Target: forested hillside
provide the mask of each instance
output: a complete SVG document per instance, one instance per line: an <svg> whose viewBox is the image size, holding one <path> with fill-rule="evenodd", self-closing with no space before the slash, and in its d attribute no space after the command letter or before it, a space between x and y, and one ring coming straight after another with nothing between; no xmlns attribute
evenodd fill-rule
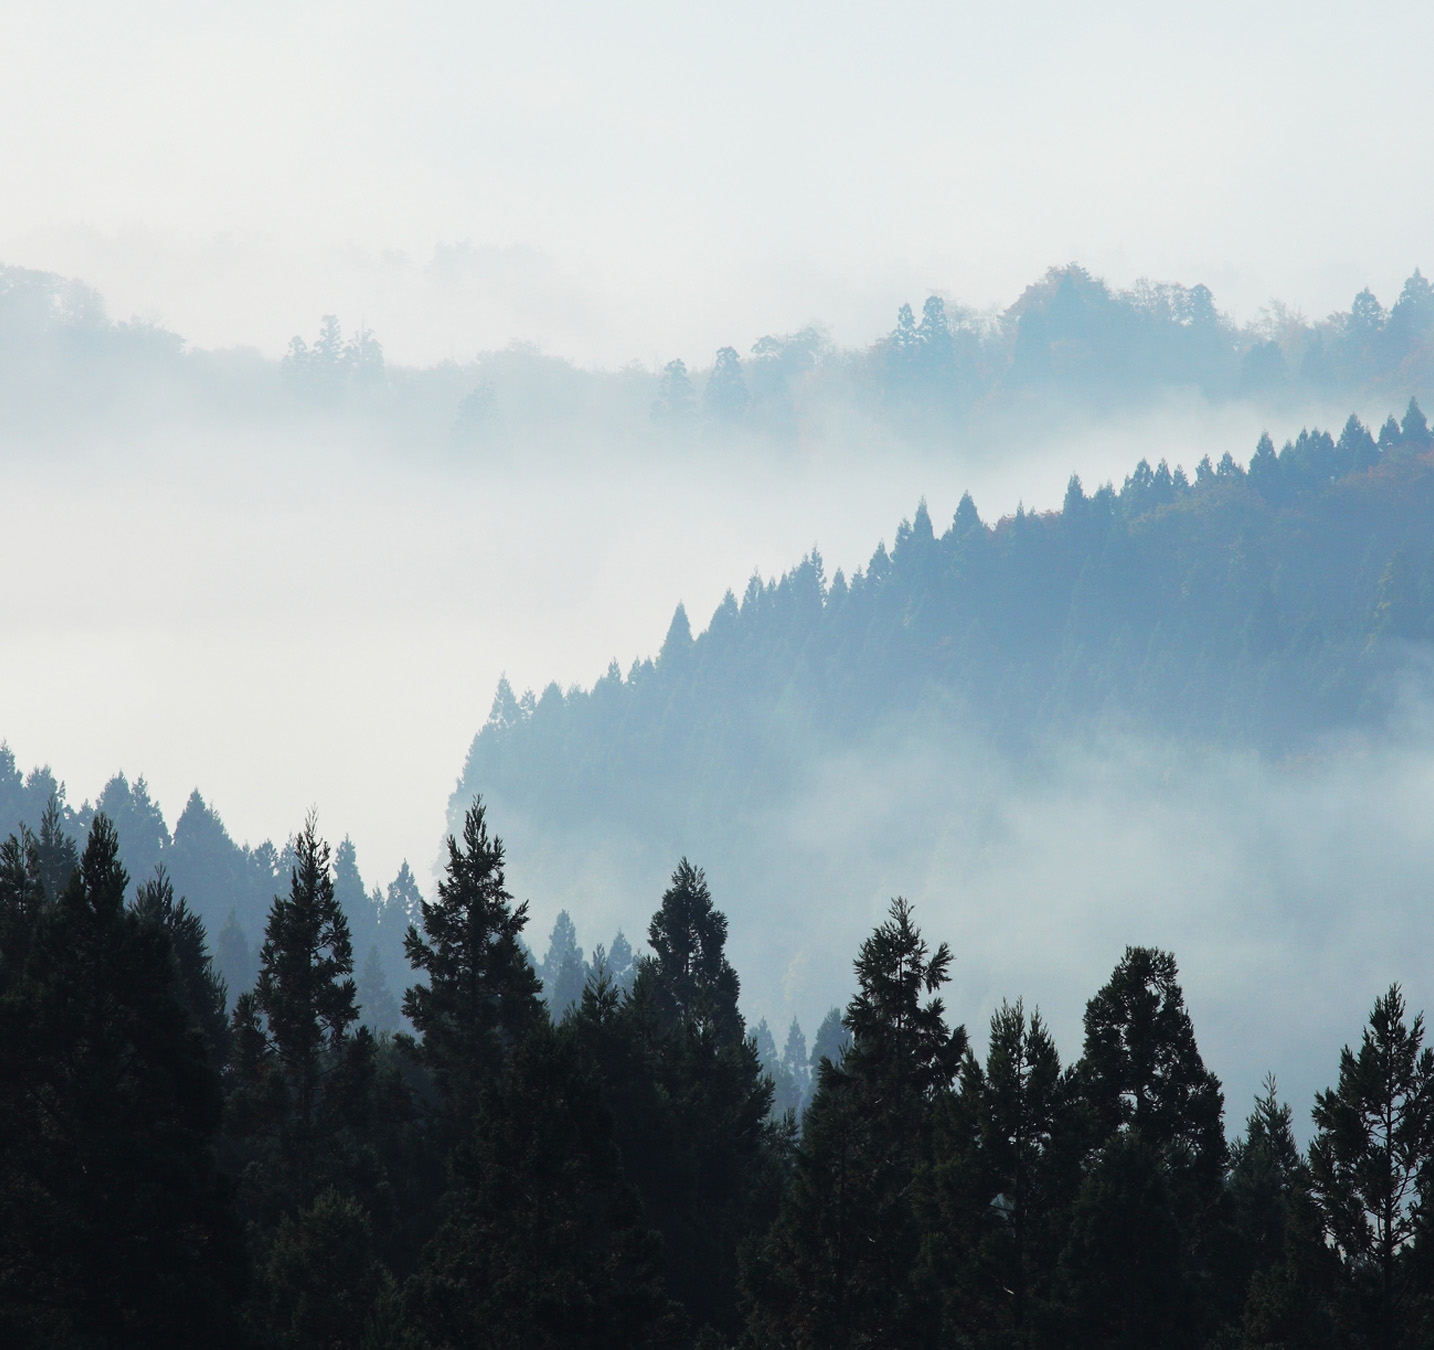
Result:
<svg viewBox="0 0 1434 1350"><path fill-rule="evenodd" d="M740 599L730 592L697 637L680 605L657 658L611 669L590 688L522 695L501 683L487 724L474 739L451 810L481 789L539 821L622 820L660 837L681 838L735 803L753 810L780 797L821 752L934 722L963 729L1016 755L1103 727L1287 754L1334 729L1377 722L1395 701L1410 655L1434 635L1434 444L1417 401L1410 399L1400 421L1391 416L1375 434L1352 415L1338 434L1306 429L1278 450L1263 436L1245 467L1230 456L1185 470L1141 461L1117 491L1110 484L1089 492L1073 477L1061 510L983 522L969 494L939 534L924 504L851 576L828 576L816 551L778 580L751 579Z"/></svg>
<svg viewBox="0 0 1434 1350"><path fill-rule="evenodd" d="M1243 399L1271 409L1390 398L1398 391L1434 394L1434 288L1417 268L1388 306L1366 288L1344 309L1316 321L1279 302L1243 325L1221 311L1209 287L1141 281L1124 291L1074 264L1051 269L1003 310L977 311L936 294L899 306L893 327L861 346L841 347L819 326L761 336L745 353L732 346L664 361L659 369L587 370L523 344L421 369L386 360L380 335L326 314L308 339L297 334L277 362L250 350L207 352L149 320L112 321L99 294L79 281L19 267L0 268L0 428L42 438L103 424L110 431L216 416L229 428L334 419L351 436L360 430L404 449L499 455L553 440L570 455L594 435L663 451L695 437L719 445L735 433L781 444L822 442L852 423L940 445L962 431L1004 444L1052 421L1094 410L1128 412L1176 391L1194 391L1214 405Z"/></svg>
<svg viewBox="0 0 1434 1350"><path fill-rule="evenodd" d="M522 941L528 913L507 891L504 849L475 801L448 846L442 882L405 934L411 1036L378 1032L356 998L352 935L330 849L309 820L291 842L288 877L269 905L255 979L227 1005L201 922L159 875L135 885L111 820L95 815L82 850L49 813L40 838L23 829L0 846L0 1339L8 1346L432 1347L662 1347L841 1350L863 1347L1360 1347L1428 1344L1434 1286L1421 1200L1434 1182L1434 1057L1397 984L1377 998L1356 1049L1330 1049L1306 1150L1271 1077L1240 1129L1227 1136L1224 1090L1203 1058L1172 953L1131 945L1085 1008L1080 1054L1065 1064L1039 1011L1004 1001L979 1034L950 1022L942 995L963 973L952 948L923 937L911 905L898 898L855 954L855 996L823 1026L801 1099L785 1103L737 1006L742 984L727 955L728 923L699 869L681 860L647 927L648 949L620 984L600 961L561 1017L544 1005Z"/></svg>

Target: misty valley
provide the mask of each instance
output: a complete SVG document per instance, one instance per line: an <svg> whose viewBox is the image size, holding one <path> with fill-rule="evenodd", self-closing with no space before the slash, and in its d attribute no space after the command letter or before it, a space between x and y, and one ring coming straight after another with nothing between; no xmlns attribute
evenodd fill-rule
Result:
<svg viewBox="0 0 1434 1350"><path fill-rule="evenodd" d="M194 347L152 321L111 322L96 292L53 273L0 268L0 410L12 574L40 580L11 588L0 783L0 1343L19 1346L492 1347L1381 1347L1434 1345L1434 1047L1426 1046L1434 756L1434 434L1434 288L1415 270L1388 309L1368 289L1321 322L1280 306L1239 324L1199 284L1113 287L1076 265L1051 269L1005 309L981 311L933 295L864 347L840 347L818 326L717 350L709 363L589 370L523 345L418 369L387 359L376 333L328 318L279 357Z"/></svg>

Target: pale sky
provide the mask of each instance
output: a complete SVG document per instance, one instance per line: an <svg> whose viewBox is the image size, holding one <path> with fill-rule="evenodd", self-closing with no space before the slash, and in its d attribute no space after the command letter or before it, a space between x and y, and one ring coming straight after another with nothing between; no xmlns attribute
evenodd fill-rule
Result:
<svg viewBox="0 0 1434 1350"><path fill-rule="evenodd" d="M865 342L890 325L897 305L935 291L982 306L1008 303L1049 265L1078 260L1122 286L1140 277L1210 284L1221 305L1248 319L1274 294L1319 317L1369 283L1388 304L1425 253L1434 212L1434 120L1429 111L1434 8L1425 4L872 3L574 4L58 3L0 6L0 260L82 276L103 291L113 316L150 315L202 345L252 344L272 354L328 311L374 328L392 358L420 363L526 340L587 363L708 361L715 347L823 320L840 341Z"/></svg>

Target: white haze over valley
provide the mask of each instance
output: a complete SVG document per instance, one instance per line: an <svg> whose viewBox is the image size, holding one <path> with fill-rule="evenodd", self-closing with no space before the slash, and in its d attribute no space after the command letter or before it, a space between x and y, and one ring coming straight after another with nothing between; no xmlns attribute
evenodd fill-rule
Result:
<svg viewBox="0 0 1434 1350"><path fill-rule="evenodd" d="M829 572L856 569L924 496L940 529L968 487L988 521L1017 507L1057 507L1070 473L1118 484L1137 458L1246 457L1267 417L1240 403L1215 410L1196 399L1031 440L920 450L855 429L849 440L782 451L749 442L662 457L613 445L532 444L486 462L441 451L405 454L334 422L262 435L203 425L9 455L2 562L8 576L35 579L0 596L7 658L0 670L5 733L22 766L48 761L78 805L118 770L145 777L172 824L196 784L239 840L284 839L313 804L331 837L353 836L366 881L383 885L407 857L430 888L448 796L501 673L518 688L591 683L609 664L655 653L679 599L701 629L725 590L788 568L816 544ZM959 955L949 1006L979 1034L999 998L1021 994L1047 1013L1068 1056L1079 1052L1079 1011L1129 941L1170 946L1181 959L1203 1044L1240 1110L1266 1068L1275 1067L1298 1102L1329 1077L1334 1046L1353 1035L1374 993L1398 977L1421 999L1433 926L1425 899L1434 825L1423 807L1434 784L1434 737L1413 711L1388 740L1334 742L1306 760L1272 764L1249 755L1109 740L1075 746L1021 770L948 728L888 739L879 728L840 762L822 762L783 812L755 821L741 857L714 856L699 837L678 845L709 870L752 1018L800 1019L810 1034L827 1007L848 997L853 952L893 894L908 895L932 939L949 938ZM512 888L533 904L529 938L540 954L558 908L569 908L588 951L621 928L639 940L676 858L619 835L541 834L499 807L493 823L509 844Z"/></svg>
<svg viewBox="0 0 1434 1350"><path fill-rule="evenodd" d="M601 370L709 367L715 350L817 323L838 345L867 346L931 292L983 309L1008 306L1048 266L1075 259L1119 287L1144 277L1210 286L1219 307L1245 323L1276 295L1317 318L1370 285L1388 305L1413 266L1432 267L1434 119L1427 114L1434 6L1218 3L1167 11L1146 4L484 5L61 3L0 6L0 262L77 277L101 292L113 317L145 316L204 349L252 348L270 358L329 313L375 332L392 366L461 362L519 341ZM728 589L790 569L815 545L830 575L862 566L924 497L939 532L969 489L984 519L1059 506L1070 474L1118 485L1138 460L1248 459L1263 428L1279 443L1306 424L1339 430L1348 405L1271 412L1184 395L1135 411L984 428L924 449L839 419L795 443L630 445L608 427L504 431L502 453L460 453L332 417L135 416L127 415L83 433L0 426L0 731L23 768L49 763L77 806L118 771L146 778L171 827L196 785L238 841L283 840L314 806L326 836L352 836L367 884L386 884L406 857L429 889L451 789L504 673L517 691L582 684L657 651L679 600L699 632ZM702 838L684 845L726 912L747 1015L806 1027L848 996L855 948L898 892L957 957L948 1006L983 1045L986 1017L1004 995L1041 1005L1068 1059L1080 1052L1080 1011L1130 942L1174 949L1201 1042L1238 1124L1265 1069L1275 1069L1301 1120L1378 993L1399 978L1417 1009L1434 999L1434 719L1417 668L1393 726L1286 761L1115 737L1071 744L1019 769L951 727L867 741L818 766L784 810L755 821L744 858L704 856ZM589 951L620 927L639 941L675 861L621 836L539 838L529 822L494 813L538 953L561 906ZM1394 405L1353 408L1377 427Z"/></svg>

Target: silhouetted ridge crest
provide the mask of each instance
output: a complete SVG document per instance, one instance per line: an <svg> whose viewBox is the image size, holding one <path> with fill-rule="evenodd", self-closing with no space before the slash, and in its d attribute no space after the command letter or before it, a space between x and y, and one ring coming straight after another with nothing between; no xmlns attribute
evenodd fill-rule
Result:
<svg viewBox="0 0 1434 1350"><path fill-rule="evenodd" d="M1164 459L1139 461L1118 490L1108 482L1089 493L1073 475L1059 511L1018 511L987 526L967 493L939 535L925 502L856 571L828 579L818 549L778 578L751 577L739 601L729 592L696 638L680 605L656 662L635 662L625 680L616 664L589 691L549 689L540 704L501 682L489 723L474 740L455 801L481 786L528 810L572 819L635 810L671 821L701 812L719 786L748 802L781 792L818 750L857 744L879 726L896 735L927 717L1018 750L1111 722L1279 752L1333 727L1379 718L1387 704L1387 677L1412 643L1434 637L1434 442L1415 398L1377 439L1352 415L1339 434L1305 428L1278 449L1262 434L1246 468L1225 452L1217 465L1203 457L1192 475Z"/></svg>

